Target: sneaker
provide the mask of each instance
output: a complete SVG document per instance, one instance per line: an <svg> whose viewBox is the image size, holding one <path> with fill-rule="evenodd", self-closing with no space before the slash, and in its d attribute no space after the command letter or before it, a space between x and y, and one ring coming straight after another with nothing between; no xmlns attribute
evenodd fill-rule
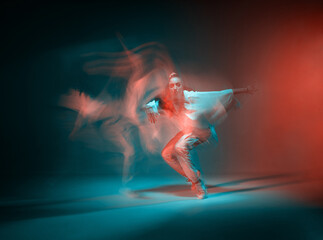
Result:
<svg viewBox="0 0 323 240"><path fill-rule="evenodd" d="M198 199L203 199L207 198L207 191L206 187L202 181L200 179L199 181L193 184L192 184L192 188L193 192L195 190L195 193ZM193 186L194 184L194 189L193 191Z"/></svg>

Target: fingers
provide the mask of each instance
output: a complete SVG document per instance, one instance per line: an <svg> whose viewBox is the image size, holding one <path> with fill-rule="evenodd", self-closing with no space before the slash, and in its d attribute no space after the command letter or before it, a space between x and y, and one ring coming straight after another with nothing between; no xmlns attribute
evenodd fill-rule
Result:
<svg viewBox="0 0 323 240"><path fill-rule="evenodd" d="M155 114L152 114L153 123L155 123L157 120L157 118Z"/></svg>
<svg viewBox="0 0 323 240"><path fill-rule="evenodd" d="M149 111L146 109L146 114L150 123L154 123L154 121L153 114Z"/></svg>
<svg viewBox="0 0 323 240"><path fill-rule="evenodd" d="M258 91L258 90L255 85L252 85L248 86L248 92L249 94L253 94Z"/></svg>
<svg viewBox="0 0 323 240"><path fill-rule="evenodd" d="M149 113L148 116L148 118L151 123L155 123L157 121L156 118L155 114L151 113Z"/></svg>
<svg viewBox="0 0 323 240"><path fill-rule="evenodd" d="M148 116L148 118L150 122L150 123L154 123L154 119L150 113Z"/></svg>
<svg viewBox="0 0 323 240"><path fill-rule="evenodd" d="M150 109L145 109L145 111L147 115L148 119L150 123L155 123L157 120L157 116L160 114L157 114L153 112L152 113Z"/></svg>

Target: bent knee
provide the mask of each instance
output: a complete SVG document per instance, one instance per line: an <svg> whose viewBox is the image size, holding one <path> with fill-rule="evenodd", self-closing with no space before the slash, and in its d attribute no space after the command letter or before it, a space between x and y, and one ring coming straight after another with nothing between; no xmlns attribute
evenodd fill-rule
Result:
<svg viewBox="0 0 323 240"><path fill-rule="evenodd" d="M185 145L181 144L179 144L175 146L175 150L176 154L181 155L187 155L188 153L188 149Z"/></svg>
<svg viewBox="0 0 323 240"><path fill-rule="evenodd" d="M165 160L166 160L170 159L172 155L171 151L167 148L164 148L161 153L162 158Z"/></svg>

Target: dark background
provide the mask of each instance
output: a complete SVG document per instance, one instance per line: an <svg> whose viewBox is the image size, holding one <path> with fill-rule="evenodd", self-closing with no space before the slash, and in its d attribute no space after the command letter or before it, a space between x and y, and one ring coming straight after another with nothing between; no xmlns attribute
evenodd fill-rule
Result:
<svg viewBox="0 0 323 240"><path fill-rule="evenodd" d="M109 153L99 153L81 144L68 139L69 129L61 126L61 109L56 106L58 97L70 88L81 88L94 92L101 87L88 85L78 78L82 73L77 57L79 52L112 50L121 51L121 46L117 45L116 32L121 32L129 49L150 40L165 44L179 69L185 73L206 76L206 84L192 83L195 89L212 86L212 73L225 80L221 88L244 87L255 80L261 90L252 100L243 101L245 108L238 112L234 112L219 131L221 142L218 148L203 152L201 157L214 156L219 161L205 160L204 166L209 165L209 172L278 172L310 170L314 175L319 173L322 167L321 158L322 130L321 83L322 71L319 63L322 58L322 37L322 6L319 1L219 1L212 3L193 1L127 3L122 1L114 1L103 3L55 3L43 4L10 2L1 4L1 88L2 110L1 125L2 145L0 174L2 185L9 189L16 183L37 175L48 176L56 175L99 174L111 175L120 174L118 170L103 167L103 162L91 160L95 157L101 159L109 159ZM71 54L74 58L71 63L64 65ZM101 46L109 42L114 47Z"/></svg>

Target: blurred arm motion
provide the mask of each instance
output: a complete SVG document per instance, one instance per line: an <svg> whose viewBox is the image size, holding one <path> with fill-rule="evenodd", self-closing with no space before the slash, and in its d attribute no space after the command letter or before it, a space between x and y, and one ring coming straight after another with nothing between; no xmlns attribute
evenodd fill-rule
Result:
<svg viewBox="0 0 323 240"><path fill-rule="evenodd" d="M251 85L246 88L241 88L233 89L232 88L233 92L234 95L246 93L248 94L252 94L256 92L257 90L255 86L253 85Z"/></svg>
<svg viewBox="0 0 323 240"><path fill-rule="evenodd" d="M156 122L159 115L160 115L159 110L159 101L158 99L154 99L145 105L143 109L145 110L147 116L150 123L154 123Z"/></svg>

